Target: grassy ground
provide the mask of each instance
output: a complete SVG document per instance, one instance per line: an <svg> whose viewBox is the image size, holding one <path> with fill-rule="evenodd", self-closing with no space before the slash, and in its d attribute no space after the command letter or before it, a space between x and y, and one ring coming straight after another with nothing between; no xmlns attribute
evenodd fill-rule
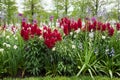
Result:
<svg viewBox="0 0 120 80"><path fill-rule="evenodd" d="M22 78L13 78L15 79L11 78L5 78L2 80L93 80L92 78L88 76L74 77L67 77L61 76L63 77L56 76L58 77L52 77L49 76L45 77L36 77ZM107 77L104 77L100 76L102 77L98 76L94 78L96 79L95 80L120 80L120 78L113 78L111 79Z"/></svg>

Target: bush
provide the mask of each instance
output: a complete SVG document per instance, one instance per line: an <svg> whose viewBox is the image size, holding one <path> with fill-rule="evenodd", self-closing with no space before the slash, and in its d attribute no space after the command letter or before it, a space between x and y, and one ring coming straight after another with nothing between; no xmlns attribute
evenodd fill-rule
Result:
<svg viewBox="0 0 120 80"><path fill-rule="evenodd" d="M25 64L26 72L30 73L31 74L36 76L40 75L41 72L41 74L44 73L42 74L46 73L42 71L44 71L45 63L45 56L46 58L48 53L46 53L47 51L46 50L46 46L44 44L43 40L38 38L39 37L34 37L34 39L32 39L27 42L26 41L25 48L26 51L24 55L25 60Z"/></svg>

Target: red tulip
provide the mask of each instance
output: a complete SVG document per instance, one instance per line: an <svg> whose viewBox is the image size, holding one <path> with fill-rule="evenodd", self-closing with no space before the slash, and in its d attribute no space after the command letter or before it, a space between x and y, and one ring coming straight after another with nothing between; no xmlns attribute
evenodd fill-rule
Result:
<svg viewBox="0 0 120 80"><path fill-rule="evenodd" d="M108 30L108 34L109 36L113 36L114 32L113 26L112 28L111 26Z"/></svg>
<svg viewBox="0 0 120 80"><path fill-rule="evenodd" d="M120 30L120 23L116 23L116 29L119 30Z"/></svg>
<svg viewBox="0 0 120 80"><path fill-rule="evenodd" d="M38 36L42 35L42 29L41 31L38 27L36 30L36 35L38 35Z"/></svg>
<svg viewBox="0 0 120 80"><path fill-rule="evenodd" d="M82 20L79 18L77 22L78 23L78 27L81 28L82 28Z"/></svg>

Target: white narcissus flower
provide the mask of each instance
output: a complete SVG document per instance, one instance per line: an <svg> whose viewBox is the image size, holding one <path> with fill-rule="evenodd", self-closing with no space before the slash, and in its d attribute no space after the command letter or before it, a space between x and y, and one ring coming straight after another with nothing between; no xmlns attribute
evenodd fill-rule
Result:
<svg viewBox="0 0 120 80"><path fill-rule="evenodd" d="M3 52L5 50L2 48L0 48L0 52Z"/></svg>
<svg viewBox="0 0 120 80"><path fill-rule="evenodd" d="M6 36L6 39L9 39L10 37L11 36Z"/></svg>
<svg viewBox="0 0 120 80"><path fill-rule="evenodd" d="M73 35L73 32L70 32L70 35Z"/></svg>
<svg viewBox="0 0 120 80"><path fill-rule="evenodd" d="M17 49L17 46L15 45L12 47L15 49Z"/></svg>
<svg viewBox="0 0 120 80"><path fill-rule="evenodd" d="M15 40L18 40L17 36L16 38L15 36Z"/></svg>
<svg viewBox="0 0 120 80"><path fill-rule="evenodd" d="M6 43L3 43L3 46L6 46Z"/></svg>
<svg viewBox="0 0 120 80"><path fill-rule="evenodd" d="M10 48L12 46L10 44L6 44L6 47Z"/></svg>
<svg viewBox="0 0 120 80"><path fill-rule="evenodd" d="M76 35L74 35L74 38L76 38Z"/></svg>
<svg viewBox="0 0 120 80"><path fill-rule="evenodd" d="M72 45L72 48L75 49L76 48L75 45Z"/></svg>
<svg viewBox="0 0 120 80"><path fill-rule="evenodd" d="M109 52L109 49L104 50L107 52Z"/></svg>
<svg viewBox="0 0 120 80"><path fill-rule="evenodd" d="M9 29L6 29L6 31L9 31Z"/></svg>
<svg viewBox="0 0 120 80"><path fill-rule="evenodd" d="M93 38L94 36L94 32L90 32L89 35L90 38Z"/></svg>
<svg viewBox="0 0 120 80"><path fill-rule="evenodd" d="M54 47L53 46L52 51L55 51L56 47Z"/></svg>
<svg viewBox="0 0 120 80"><path fill-rule="evenodd" d="M120 29L119 31L116 32L119 33L120 33Z"/></svg>
<svg viewBox="0 0 120 80"><path fill-rule="evenodd" d="M16 39L14 40L18 40L18 37L15 35L12 36Z"/></svg>
<svg viewBox="0 0 120 80"><path fill-rule="evenodd" d="M106 37L107 36L102 36L102 39L105 39Z"/></svg>

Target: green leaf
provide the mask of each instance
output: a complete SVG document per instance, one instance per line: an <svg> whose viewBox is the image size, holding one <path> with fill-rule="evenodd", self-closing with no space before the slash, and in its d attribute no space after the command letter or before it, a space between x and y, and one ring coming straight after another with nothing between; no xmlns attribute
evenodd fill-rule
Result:
<svg viewBox="0 0 120 80"><path fill-rule="evenodd" d="M109 70L109 74L111 78L113 78L113 74L111 70Z"/></svg>
<svg viewBox="0 0 120 80"><path fill-rule="evenodd" d="M87 64L84 64L81 69L77 74L78 77L84 69L85 69L86 65Z"/></svg>
<svg viewBox="0 0 120 80"><path fill-rule="evenodd" d="M90 69L88 69L89 72L91 77L92 77L93 80L95 80L92 73Z"/></svg>

